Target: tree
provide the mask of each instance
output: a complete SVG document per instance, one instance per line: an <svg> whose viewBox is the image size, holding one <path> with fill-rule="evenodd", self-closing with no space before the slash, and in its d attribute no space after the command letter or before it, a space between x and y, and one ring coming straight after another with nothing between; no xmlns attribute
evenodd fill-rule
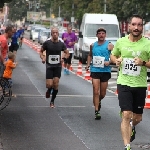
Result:
<svg viewBox="0 0 150 150"><path fill-rule="evenodd" d="M0 8L3 8L4 4L4 3L8 3L12 1L13 0L0 0Z"/></svg>
<svg viewBox="0 0 150 150"><path fill-rule="evenodd" d="M127 1L121 0L118 1L114 0L107 0L108 2L107 4L109 8L108 11L108 13L112 13L116 14L120 22L121 21L128 20L129 17L133 15L131 14L137 14L141 15L144 19L145 20L149 20L150 18L149 16L150 14L148 14L150 6L150 1L146 0L138 1L140 0L125 0Z"/></svg>
<svg viewBox="0 0 150 150"><path fill-rule="evenodd" d="M22 1L19 0L13 0L10 4L9 2L10 11L9 12L9 16L8 16L11 21L14 21L21 20L25 17L27 16L27 11L29 8L29 4L25 1L20 0ZM11 7L12 6L14 7Z"/></svg>

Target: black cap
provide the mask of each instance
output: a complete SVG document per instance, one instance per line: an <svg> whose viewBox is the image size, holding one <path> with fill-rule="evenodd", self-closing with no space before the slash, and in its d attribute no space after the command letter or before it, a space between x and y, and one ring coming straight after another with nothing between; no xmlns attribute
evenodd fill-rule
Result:
<svg viewBox="0 0 150 150"><path fill-rule="evenodd" d="M97 34L102 31L106 33L106 30L104 28L100 28L97 30Z"/></svg>

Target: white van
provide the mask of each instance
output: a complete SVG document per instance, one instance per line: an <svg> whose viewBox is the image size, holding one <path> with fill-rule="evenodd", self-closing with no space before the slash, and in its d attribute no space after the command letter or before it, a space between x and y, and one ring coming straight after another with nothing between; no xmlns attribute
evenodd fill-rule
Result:
<svg viewBox="0 0 150 150"><path fill-rule="evenodd" d="M97 29L102 28L106 29L106 39L113 43L114 45L119 37L120 39L120 32L119 23L116 15L112 14L91 14L87 13L83 15L82 22L80 27L79 38L79 60L84 64L86 63L88 54L89 54L90 49L90 45L95 42L97 41L96 33Z"/></svg>

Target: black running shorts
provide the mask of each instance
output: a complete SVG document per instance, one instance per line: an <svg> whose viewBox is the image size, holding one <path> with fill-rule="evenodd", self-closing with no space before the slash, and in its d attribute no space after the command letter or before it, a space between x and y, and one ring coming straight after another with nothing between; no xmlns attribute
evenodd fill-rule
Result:
<svg viewBox="0 0 150 150"><path fill-rule="evenodd" d="M124 85L122 85L118 84L117 87L118 93L119 105L121 109L121 111L132 111L134 113L139 114L143 114L143 109L145 105L146 92L147 88L145 87L131 87Z"/></svg>
<svg viewBox="0 0 150 150"><path fill-rule="evenodd" d="M19 47L19 45L17 44L12 44L12 42L10 48L9 46L9 51L14 52L12 51L17 51Z"/></svg>
<svg viewBox="0 0 150 150"><path fill-rule="evenodd" d="M72 57L72 53L71 52L69 58L65 59L67 58L64 58L64 63L67 64L71 64Z"/></svg>
<svg viewBox="0 0 150 150"><path fill-rule="evenodd" d="M46 66L46 79L52 79L56 77L60 78L61 77L61 73L62 67L61 66L55 67L50 66Z"/></svg>
<svg viewBox="0 0 150 150"><path fill-rule="evenodd" d="M111 73L109 72L91 72L90 77L94 79L100 79L101 82L107 82L111 77Z"/></svg>

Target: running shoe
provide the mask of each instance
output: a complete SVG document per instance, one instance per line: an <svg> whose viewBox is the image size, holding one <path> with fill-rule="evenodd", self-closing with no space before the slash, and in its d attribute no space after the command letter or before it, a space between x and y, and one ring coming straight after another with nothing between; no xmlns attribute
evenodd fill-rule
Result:
<svg viewBox="0 0 150 150"><path fill-rule="evenodd" d="M46 93L45 97L48 98L50 98L50 93L48 89L46 92Z"/></svg>
<svg viewBox="0 0 150 150"><path fill-rule="evenodd" d="M131 150L131 147L130 146L126 146L124 150Z"/></svg>
<svg viewBox="0 0 150 150"><path fill-rule="evenodd" d="M66 70L66 74L69 75L70 75L70 74L69 70Z"/></svg>
<svg viewBox="0 0 150 150"><path fill-rule="evenodd" d="M136 127L132 128L132 131L130 141L131 142L135 139L135 135L136 133L135 128Z"/></svg>
<svg viewBox="0 0 150 150"><path fill-rule="evenodd" d="M67 71L65 67L64 71L64 75L67 75Z"/></svg>
<svg viewBox="0 0 150 150"><path fill-rule="evenodd" d="M97 112L99 111L95 112L95 120L100 120L101 118L101 116L99 112Z"/></svg>
<svg viewBox="0 0 150 150"><path fill-rule="evenodd" d="M50 102L50 106L51 108L55 108L54 103L52 102Z"/></svg>

